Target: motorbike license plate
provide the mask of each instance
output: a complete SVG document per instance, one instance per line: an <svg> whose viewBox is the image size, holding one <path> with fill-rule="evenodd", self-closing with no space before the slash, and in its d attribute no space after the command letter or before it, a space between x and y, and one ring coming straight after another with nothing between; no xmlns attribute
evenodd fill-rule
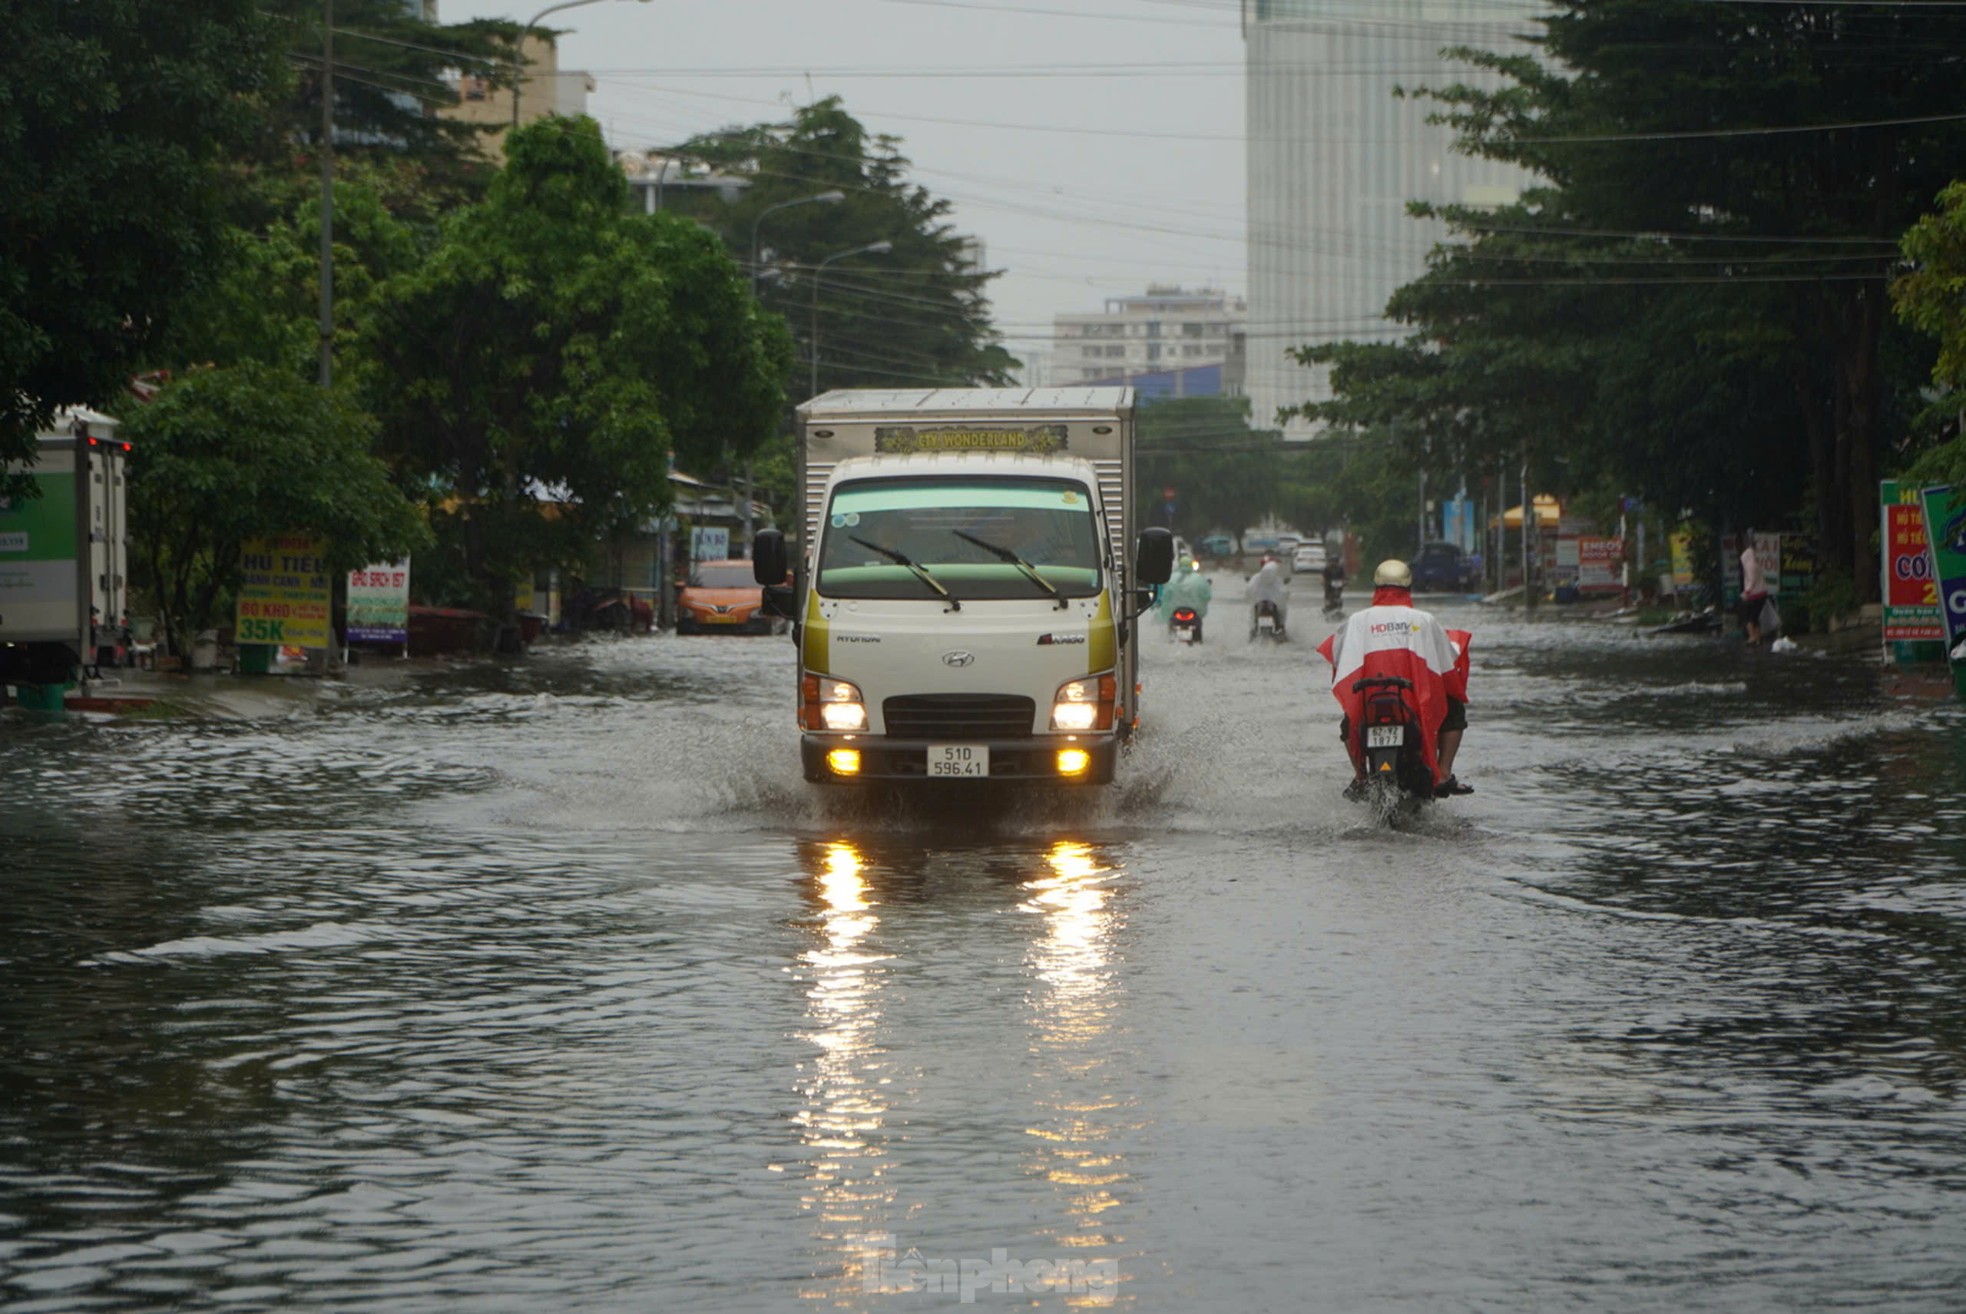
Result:
<svg viewBox="0 0 1966 1314"><path fill-rule="evenodd" d="M989 760L989 749L987 745L941 745L929 745L927 752L927 771L931 778L986 778L990 775Z"/></svg>
<svg viewBox="0 0 1966 1314"><path fill-rule="evenodd" d="M1366 727L1366 744L1368 748L1397 748L1402 746L1404 741L1404 727L1400 725L1375 725Z"/></svg>
<svg viewBox="0 0 1966 1314"><path fill-rule="evenodd" d="M1176 630L1176 637L1178 642L1185 643L1192 643L1194 636L1193 629L1184 627Z"/></svg>

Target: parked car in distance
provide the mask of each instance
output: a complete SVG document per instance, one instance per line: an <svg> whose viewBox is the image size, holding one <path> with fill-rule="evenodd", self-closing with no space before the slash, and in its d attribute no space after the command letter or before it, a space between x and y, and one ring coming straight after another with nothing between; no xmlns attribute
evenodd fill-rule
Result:
<svg viewBox="0 0 1966 1314"><path fill-rule="evenodd" d="M1476 588L1475 568L1458 545L1447 542L1431 542L1425 544L1411 564L1414 591L1419 592L1465 592Z"/></svg>
<svg viewBox="0 0 1966 1314"><path fill-rule="evenodd" d="M1238 556L1239 548L1235 535L1228 533L1212 533L1199 538L1197 548L1201 556L1211 558L1226 558Z"/></svg>
<svg viewBox="0 0 1966 1314"><path fill-rule="evenodd" d="M676 628L678 634L729 632L764 634L781 632L786 622L763 611L763 589L754 581L752 564L748 559L699 562L678 594Z"/></svg>

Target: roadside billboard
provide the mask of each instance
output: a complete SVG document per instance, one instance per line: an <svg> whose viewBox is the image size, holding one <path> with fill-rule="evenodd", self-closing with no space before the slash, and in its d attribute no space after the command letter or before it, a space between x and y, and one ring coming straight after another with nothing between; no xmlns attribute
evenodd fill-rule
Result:
<svg viewBox="0 0 1966 1314"><path fill-rule="evenodd" d="M1945 637L1938 606L1938 593L1933 560L1928 544L1924 509L1917 489L1901 488L1896 481L1882 481L1881 490L1883 637L1886 642L1935 642Z"/></svg>
<svg viewBox="0 0 1966 1314"><path fill-rule="evenodd" d="M398 562L375 564L347 575L347 639L352 642L404 645L408 640L409 579L410 562L406 559Z"/></svg>
<svg viewBox="0 0 1966 1314"><path fill-rule="evenodd" d="M1933 579L1945 633L1946 648L1956 661L1966 661L1966 488L1937 486L1923 489L1921 499L1927 531Z"/></svg>
<svg viewBox="0 0 1966 1314"><path fill-rule="evenodd" d="M693 562L724 560L729 559L730 543L730 531L728 527L717 526L695 527L692 531L691 558Z"/></svg>
<svg viewBox="0 0 1966 1314"><path fill-rule="evenodd" d="M1670 534L1671 578L1674 591L1690 590L1696 582L1693 549L1693 534L1681 531Z"/></svg>
<svg viewBox="0 0 1966 1314"><path fill-rule="evenodd" d="M236 642L322 649L332 645L330 622L331 578L324 565L322 540L304 536L280 536L247 540L242 547L242 581L238 597L235 632Z"/></svg>
<svg viewBox="0 0 1966 1314"><path fill-rule="evenodd" d="M1621 592L1623 588L1622 566L1623 540L1613 537L1580 536L1576 540L1577 562L1577 586L1581 592Z"/></svg>
<svg viewBox="0 0 1966 1314"><path fill-rule="evenodd" d="M0 641L59 640L75 641L80 631L78 589L77 483L75 474L42 471L34 475L41 494L38 498L0 498Z"/></svg>

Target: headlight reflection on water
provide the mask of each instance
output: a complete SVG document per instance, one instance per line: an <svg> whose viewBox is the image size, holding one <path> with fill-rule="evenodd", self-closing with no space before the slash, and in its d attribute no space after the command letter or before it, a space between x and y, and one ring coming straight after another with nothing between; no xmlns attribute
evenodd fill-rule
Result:
<svg viewBox="0 0 1966 1314"><path fill-rule="evenodd" d="M840 840L827 846L815 883L820 906L816 943L801 956L810 1028L803 1036L818 1050L815 1059L801 1066L801 1107L796 1116L809 1165L802 1206L817 1215L817 1239L844 1261L843 1281L850 1290L861 1290L861 1257L882 1240L894 1194L884 1181L889 1156L879 1137L888 1110L882 1057L876 1041L887 957L865 943L879 925L858 849ZM826 1299L838 1294L831 1290L807 1290L807 1297Z"/></svg>
<svg viewBox="0 0 1966 1314"><path fill-rule="evenodd" d="M1026 1132L1039 1147L1032 1166L1061 1191L1067 1219L1055 1235L1060 1245L1077 1248L1110 1246L1119 1241L1105 1216L1122 1202L1119 1191L1129 1176L1124 1159L1113 1149L1127 1102L1103 1074L1114 1049L1120 985L1113 967L1114 939L1122 920L1112 905L1115 874L1088 844L1061 840L1045 855L1049 872L1026 883L1026 910L1043 916L1044 933L1032 946L1027 960L1039 988L1030 995L1035 1046L1040 1061L1036 1119Z"/></svg>

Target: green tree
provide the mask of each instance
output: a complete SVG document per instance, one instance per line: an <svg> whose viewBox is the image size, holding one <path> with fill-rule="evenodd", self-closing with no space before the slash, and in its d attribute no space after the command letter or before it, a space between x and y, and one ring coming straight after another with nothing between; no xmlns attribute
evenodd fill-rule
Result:
<svg viewBox="0 0 1966 1314"><path fill-rule="evenodd" d="M1247 399L1220 397L1160 399L1142 404L1138 413L1137 482L1147 523L1159 524L1163 489L1175 488L1178 513L1171 527L1192 541L1215 529L1238 533L1277 509L1278 477L1282 461L1281 433L1252 429Z"/></svg>
<svg viewBox="0 0 1966 1314"><path fill-rule="evenodd" d="M1903 251L1914 268L1891 288L1899 318L1937 340L1939 349L1932 376L1943 392L1933 408L1945 440L1926 454L1909 472L1914 478L1935 482L1966 483L1966 401L1962 401L1962 390L1966 390L1966 182L1954 182L1939 195L1937 209L1919 219L1903 238Z"/></svg>
<svg viewBox="0 0 1966 1314"><path fill-rule="evenodd" d="M168 369L253 362L283 367L304 378L314 378L318 367L319 201L309 198L259 231L230 228L213 254L213 274L181 303L171 331L152 349L149 362ZM343 183L336 186L335 253L337 380L368 365L360 349L361 325L381 283L415 267L425 252L415 230L392 215L376 192L361 184Z"/></svg>
<svg viewBox="0 0 1966 1314"><path fill-rule="evenodd" d="M501 126L470 123L439 113L459 104L458 73L477 82L508 86L519 26L495 19L445 25L419 17L418 7L399 0L334 0L334 114L336 155L366 162L397 179L399 186L375 188L395 207L408 211L443 210L480 197L497 169L483 145ZM324 9L322 0L268 0L261 6L277 29L293 74L266 103L254 161L277 181L298 173L301 187L308 187L320 140ZM291 200L276 189L270 204L284 214Z"/></svg>
<svg viewBox="0 0 1966 1314"><path fill-rule="evenodd" d="M778 422L789 349L781 326L748 298L742 273L704 229L674 215L637 216L626 209L626 185L591 119L546 119L520 130L485 203L455 214L431 258L381 287L363 329L363 349L375 365L367 382L388 457L432 505L440 542L472 582L478 603L509 612L514 584L541 566L578 564L595 543L644 523L668 504L670 458L709 465L726 451L745 456L770 436Z"/></svg>
<svg viewBox="0 0 1966 1314"><path fill-rule="evenodd" d="M997 276L976 264L976 248L949 223L952 203L907 180L909 164L896 137L869 134L835 96L797 110L791 122L750 127L692 140L671 153L749 179L751 184L732 205L702 194L680 198L673 208L718 230L736 260L749 264L754 231L759 241L757 279L763 304L784 316L799 344L803 369L795 379L795 396L809 391L813 327L819 336L819 391L844 387L1004 385L1017 365L992 326L986 287ZM842 203L790 206L760 221L765 212L786 202L835 190L845 193ZM819 267L829 256L881 241L892 248Z"/></svg>
<svg viewBox="0 0 1966 1314"><path fill-rule="evenodd" d="M171 311L204 274L225 230L220 170L227 153L242 149L257 127L256 107L282 78L273 35L255 0L209 0L192 6L156 0L6 0L0 7L7 70L0 77L0 460L20 458L60 404L108 402L163 328Z"/></svg>
<svg viewBox="0 0 1966 1314"><path fill-rule="evenodd" d="M1563 0L1543 23L1541 58L1463 51L1465 58L1504 77L1501 90L1453 87L1437 92L1468 151L1532 168L1551 185L1501 213L1448 212L1466 239L1437 254L1432 273L1394 299L1398 313L1418 330L1396 374L1433 381L1435 409L1402 411L1423 434L1488 452L1574 453L1573 480L1623 467L1664 505L1676 497L1724 522L1756 505L1813 498L1821 560L1874 592L1875 478L1899 453L1894 437L1908 427L1923 366L1883 313L1896 239L1956 169L1962 151L1956 100L1966 14L1928 5L1695 4L1689 0Z"/></svg>
<svg viewBox="0 0 1966 1314"><path fill-rule="evenodd" d="M151 403L135 409L123 433L134 443L129 506L129 532L173 646L220 621L239 583L241 543L250 538L291 532L325 538L330 567L340 572L402 555L428 541L422 519L372 452L373 423L344 392L313 387L292 372L254 362L195 372L165 387Z"/></svg>

